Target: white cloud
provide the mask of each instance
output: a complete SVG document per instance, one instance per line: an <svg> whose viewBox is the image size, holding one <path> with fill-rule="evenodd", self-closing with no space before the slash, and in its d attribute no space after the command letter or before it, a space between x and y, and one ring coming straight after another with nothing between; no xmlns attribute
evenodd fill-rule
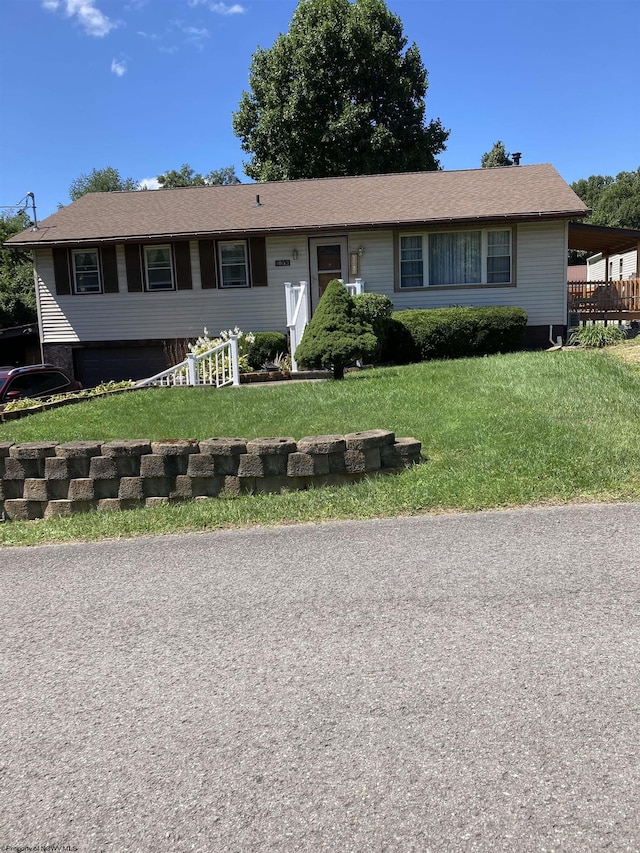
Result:
<svg viewBox="0 0 640 853"><path fill-rule="evenodd" d="M140 180L138 185L141 190L145 189L150 190L155 190L160 188L160 185L156 177L152 178L144 178Z"/></svg>
<svg viewBox="0 0 640 853"><path fill-rule="evenodd" d="M126 73L127 69L127 64L125 60L119 60L113 59L111 65L111 70L116 76L121 77Z"/></svg>
<svg viewBox="0 0 640 853"><path fill-rule="evenodd" d="M248 10L239 3L235 3L230 6L223 2L210 2L210 0L188 0L188 5L192 7L203 5L207 5L212 12L223 15L228 15L243 14Z"/></svg>
<svg viewBox="0 0 640 853"><path fill-rule="evenodd" d="M209 36L209 31L205 28L198 28L190 26L185 26L181 28L185 34L194 38L205 38Z"/></svg>
<svg viewBox="0 0 640 853"><path fill-rule="evenodd" d="M203 48L203 41L209 37L209 31L205 28L199 28L187 25L180 21L175 21L171 24L185 36L185 42L195 46L202 51Z"/></svg>
<svg viewBox="0 0 640 853"><path fill-rule="evenodd" d="M42 4L45 9L54 12L62 7L67 17L75 19L89 36L103 37L118 25L96 7L94 0L43 0Z"/></svg>
<svg viewBox="0 0 640 853"><path fill-rule="evenodd" d="M208 5L212 12L223 15L230 15L243 14L246 12L246 8L236 2L232 5L228 5L222 2L215 2Z"/></svg>

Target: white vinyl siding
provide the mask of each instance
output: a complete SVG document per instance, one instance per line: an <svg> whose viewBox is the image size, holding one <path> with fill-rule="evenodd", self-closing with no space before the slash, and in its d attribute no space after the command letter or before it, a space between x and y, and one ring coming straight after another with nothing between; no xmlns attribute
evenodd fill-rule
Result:
<svg viewBox="0 0 640 853"><path fill-rule="evenodd" d="M205 327L214 334L237 325L244 331L286 330L284 282L309 281L308 236L298 234L266 238L268 287L201 289L197 240L191 243L193 290L158 292L154 294L128 292L123 247L116 248L120 294L96 294L90 299L55 295L52 249L41 248L34 251L38 282L44 343L62 343L110 341L172 340L176 338L197 338ZM349 252L362 248L360 276L365 282L365 291L386 294L393 300L395 309L445 307L452 304L520 306L526 310L530 325L566 323L566 224L562 222L522 223L514 231L514 269L516 286L469 287L399 291L394 291L398 260L394 261L394 235L392 230L361 232L349 236ZM278 260L290 260L290 266L275 266Z"/></svg>
<svg viewBox="0 0 640 853"><path fill-rule="evenodd" d="M394 266L393 235L391 231L362 233L351 239L350 248L361 245L364 249L360 274L365 282L365 291L383 293L392 299L395 309L448 307L453 303L473 306L504 305L522 307L527 311L529 325L565 324L567 295L566 272L566 224L562 222L539 223L522 223L513 229L513 273L516 285L483 287L471 284L467 287L408 290L404 292L399 289L394 292Z"/></svg>
<svg viewBox="0 0 640 853"><path fill-rule="evenodd" d="M284 282L291 280L291 269L275 269L275 258L287 257L293 244L290 238L278 238L273 244L267 239L269 286L256 288L201 289L197 241L191 241L193 290L131 293L127 291L125 258L122 245L117 248L118 275L120 286L120 294L96 294L90 299L79 299L74 296L57 296L55 291L52 252L44 248L34 250L39 281L39 292L42 314L44 343L75 343L79 342L195 339L202 334L204 326L213 334L237 325L244 331L286 331L286 318ZM299 258L296 262L294 282L309 276L303 271L306 260L306 238L301 238L298 244Z"/></svg>
<svg viewBox="0 0 640 853"><path fill-rule="evenodd" d="M635 278L637 271L637 250L631 250L622 254L611 255L610 260L613 264L613 270L614 278L619 279ZM605 264L605 257L596 255L588 259L587 264L587 281L604 281L606 269Z"/></svg>

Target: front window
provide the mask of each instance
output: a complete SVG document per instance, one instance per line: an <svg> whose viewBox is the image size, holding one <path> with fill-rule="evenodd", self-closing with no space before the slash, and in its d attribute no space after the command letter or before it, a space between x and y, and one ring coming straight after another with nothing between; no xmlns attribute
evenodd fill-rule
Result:
<svg viewBox="0 0 640 853"><path fill-rule="evenodd" d="M422 239L422 235L413 235L400 237L400 286L403 288L411 288L422 287L424 283Z"/></svg>
<svg viewBox="0 0 640 853"><path fill-rule="evenodd" d="M232 242L221 242L219 245L219 252L221 279L221 287L249 287L249 282L247 256L247 247L245 241L236 241Z"/></svg>
<svg viewBox="0 0 640 853"><path fill-rule="evenodd" d="M76 294L95 293L101 293L101 285L98 252L97 250L74 250L72 254L73 261L74 286Z"/></svg>
<svg viewBox="0 0 640 853"><path fill-rule="evenodd" d="M509 230L487 231L487 284L511 282L511 254L510 243L511 233Z"/></svg>
<svg viewBox="0 0 640 853"><path fill-rule="evenodd" d="M442 231L424 234L400 235L399 248L399 283L401 289L408 288L509 284L512 280L512 238L510 229L491 230L487 229L454 232Z"/></svg>
<svg viewBox="0 0 640 853"><path fill-rule="evenodd" d="M167 245L165 246L146 246L144 250L145 264L147 287L148 291L171 290L174 288L172 263L171 247Z"/></svg>

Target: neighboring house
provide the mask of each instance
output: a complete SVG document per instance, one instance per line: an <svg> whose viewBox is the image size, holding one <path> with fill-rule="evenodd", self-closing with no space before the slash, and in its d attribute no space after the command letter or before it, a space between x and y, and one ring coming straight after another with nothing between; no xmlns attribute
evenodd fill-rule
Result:
<svg viewBox="0 0 640 853"><path fill-rule="evenodd" d="M627 279L640 278L640 273L638 269L638 249L628 251L607 256L600 252L587 258L587 281L610 281Z"/></svg>
<svg viewBox="0 0 640 853"><path fill-rule="evenodd" d="M396 309L441 307L454 304L522 306L528 314L528 342L538 346L567 331L567 259L569 220L584 217L588 209L550 164L448 172L444 171L116 193L90 193L41 222L37 231L28 230L9 239L7 246L33 249L40 324L45 358L71 370L85 385L107 378L139 378L165 368L167 341L200 336L205 325L211 333L238 326L244 331L286 330L285 282L309 281L310 308L313 312L328 280L363 278L366 291L389 295Z"/></svg>

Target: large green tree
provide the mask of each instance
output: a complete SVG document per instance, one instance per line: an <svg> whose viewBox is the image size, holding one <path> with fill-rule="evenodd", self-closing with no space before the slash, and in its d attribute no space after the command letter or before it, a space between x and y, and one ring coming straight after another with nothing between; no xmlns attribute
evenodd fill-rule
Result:
<svg viewBox="0 0 640 853"><path fill-rule="evenodd" d="M498 140L490 151L485 153L481 159L481 168L490 168L498 166L509 166L513 165L513 161L509 152L506 151L504 144L501 140Z"/></svg>
<svg viewBox="0 0 640 853"><path fill-rule="evenodd" d="M233 166L229 166L214 170L205 175L195 172L193 168L188 164L183 164L180 170L170 170L161 175L158 175L157 180L162 188L174 188L194 186L231 185L240 183Z"/></svg>
<svg viewBox="0 0 640 853"><path fill-rule="evenodd" d="M243 91L238 110L233 114L233 128L250 160L245 165L246 174L259 181L439 169L438 154L444 150L449 133L438 120L425 121L425 105L428 77L415 42L408 47L400 18L389 10L383 0L300 0L286 34L281 34L270 49L256 49L250 70L250 91Z"/></svg>
<svg viewBox="0 0 640 853"><path fill-rule="evenodd" d="M593 224L617 227L640 229L640 167L635 171L621 172L614 178L610 176L593 175L586 179L581 179L572 184L573 191L592 209L591 214L583 221Z"/></svg>
<svg viewBox="0 0 640 853"><path fill-rule="evenodd" d="M36 322L36 310L33 266L30 255L26 252L2 247L3 242L32 225L25 212L12 215L0 215L0 329Z"/></svg>
<svg viewBox="0 0 640 853"><path fill-rule="evenodd" d="M132 178L123 178L117 169L109 166L103 169L93 169L91 173L81 175L73 181L69 189L69 196L73 202L88 193L95 192L133 191L139 189L139 183Z"/></svg>

